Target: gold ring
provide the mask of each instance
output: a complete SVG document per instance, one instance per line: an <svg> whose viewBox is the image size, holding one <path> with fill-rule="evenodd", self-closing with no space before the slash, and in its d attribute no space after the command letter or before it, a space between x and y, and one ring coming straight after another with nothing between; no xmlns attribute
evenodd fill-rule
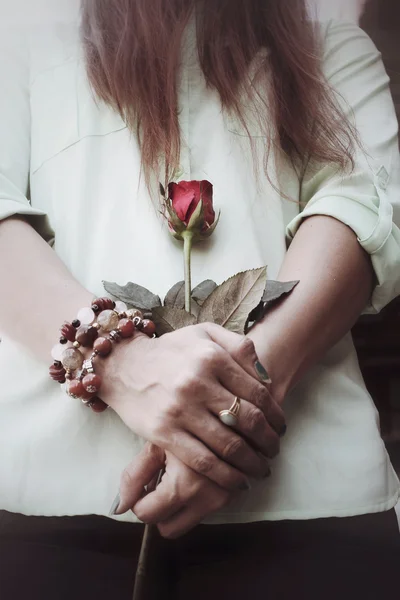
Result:
<svg viewBox="0 0 400 600"><path fill-rule="evenodd" d="M238 418L240 407L241 400L237 396L234 402L229 410L224 410L219 412L219 418L226 426L231 427L236 427L238 423Z"/></svg>

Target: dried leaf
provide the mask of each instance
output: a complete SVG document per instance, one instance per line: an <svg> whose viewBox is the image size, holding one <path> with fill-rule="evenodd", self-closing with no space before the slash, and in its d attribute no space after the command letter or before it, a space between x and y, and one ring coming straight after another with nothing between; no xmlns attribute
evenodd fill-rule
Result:
<svg viewBox="0 0 400 600"><path fill-rule="evenodd" d="M160 298L145 288L132 282L127 283L125 286L120 286L115 283L104 281L103 282L104 289L115 298L142 311L151 311L154 307L161 306L161 302Z"/></svg>
<svg viewBox="0 0 400 600"><path fill-rule="evenodd" d="M173 286L169 291L165 297L164 302L164 306L173 307L181 309L184 309L185 305L185 281L180 281Z"/></svg>
<svg viewBox="0 0 400 600"><path fill-rule="evenodd" d="M299 281L285 282L276 281L272 280L267 280L267 281L262 301L269 304L278 300L284 295L288 294L298 285Z"/></svg>
<svg viewBox="0 0 400 600"><path fill-rule="evenodd" d="M266 267L258 269L251 270L240 273L232 277L216 288L203 304L198 320L200 322L212 322L220 325L232 331L243 334L249 313L260 303L266 284Z"/></svg>
<svg viewBox="0 0 400 600"><path fill-rule="evenodd" d="M205 280L193 289L192 294L192 298L196 301L198 305L202 306L205 301L217 287L217 285L214 281L210 280Z"/></svg>
<svg viewBox="0 0 400 600"><path fill-rule="evenodd" d="M160 193L163 198L165 198L166 194L165 189L162 183L160 181L159 185Z"/></svg>
<svg viewBox="0 0 400 600"><path fill-rule="evenodd" d="M194 315L196 319L196 323L200 313L201 307L192 297L191 302L191 311L192 315Z"/></svg>
<svg viewBox="0 0 400 600"><path fill-rule="evenodd" d="M250 312L245 328L245 334L258 322L261 321L268 312L271 307L283 299L286 295L290 294L300 281L286 282L282 282L271 280L267 281L262 301Z"/></svg>
<svg viewBox="0 0 400 600"><path fill-rule="evenodd" d="M196 317L193 315L181 309L169 307L155 307L152 312L153 320L156 325L157 336L160 336L165 334L187 326L194 325L196 322Z"/></svg>

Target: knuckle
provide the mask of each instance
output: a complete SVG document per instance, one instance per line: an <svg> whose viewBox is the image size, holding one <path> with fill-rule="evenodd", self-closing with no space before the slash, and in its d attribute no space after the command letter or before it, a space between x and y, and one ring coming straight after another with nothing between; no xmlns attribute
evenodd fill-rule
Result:
<svg viewBox="0 0 400 600"><path fill-rule="evenodd" d="M205 475L209 474L213 470L215 466L216 458L209 456L200 455L193 458L192 465L193 470L200 474Z"/></svg>
<svg viewBox="0 0 400 600"><path fill-rule="evenodd" d="M172 398L167 402L163 408L164 418L169 422L173 422L180 419L184 411L182 404L178 395Z"/></svg>
<svg viewBox="0 0 400 600"><path fill-rule="evenodd" d="M223 459L231 459L244 452L246 448L246 443L242 438L238 437L233 437L225 446L222 452Z"/></svg>
<svg viewBox="0 0 400 600"><path fill-rule="evenodd" d="M256 352L254 343L250 338L243 336L239 344L238 349L238 353L240 356L247 357L251 356L256 355Z"/></svg>
<svg viewBox="0 0 400 600"><path fill-rule="evenodd" d="M250 411L247 418L248 427L250 431L255 431L260 429L265 428L265 422L266 424L265 418L263 414L260 410L255 408Z"/></svg>
<svg viewBox="0 0 400 600"><path fill-rule="evenodd" d="M264 411L268 410L269 400L269 395L267 389L261 384L256 385L252 391L250 401L253 404L258 408Z"/></svg>
<svg viewBox="0 0 400 600"><path fill-rule="evenodd" d="M181 398L187 397L190 393L192 396L194 388L196 388L198 384L198 379L194 373L185 373L180 375L180 376L176 381L174 385L174 390L176 397Z"/></svg>
<svg viewBox="0 0 400 600"><path fill-rule="evenodd" d="M220 363L222 355L222 351L218 349L215 345L207 344L201 349L200 356L200 362L202 366L208 368L212 368L216 366Z"/></svg>

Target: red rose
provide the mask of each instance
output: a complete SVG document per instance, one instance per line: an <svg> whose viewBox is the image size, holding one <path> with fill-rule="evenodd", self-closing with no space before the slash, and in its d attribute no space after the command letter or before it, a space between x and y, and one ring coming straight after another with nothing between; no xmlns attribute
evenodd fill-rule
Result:
<svg viewBox="0 0 400 600"><path fill-rule="evenodd" d="M178 183L170 183L168 187L168 198L175 213L179 220L187 227L193 214L198 206L200 201L202 201L202 210L201 223L193 224L198 231L204 233L215 223L215 212L213 206L213 185L209 182L205 180L203 181L182 181Z"/></svg>

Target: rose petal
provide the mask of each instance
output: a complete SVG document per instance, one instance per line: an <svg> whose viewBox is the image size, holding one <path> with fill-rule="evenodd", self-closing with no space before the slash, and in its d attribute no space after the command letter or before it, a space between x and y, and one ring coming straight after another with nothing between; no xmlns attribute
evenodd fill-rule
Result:
<svg viewBox="0 0 400 600"><path fill-rule="evenodd" d="M199 182L190 182L182 181L177 184L173 183L169 184L169 195L174 209L179 219L187 225L200 199L200 186ZM196 202L196 196L198 197Z"/></svg>

